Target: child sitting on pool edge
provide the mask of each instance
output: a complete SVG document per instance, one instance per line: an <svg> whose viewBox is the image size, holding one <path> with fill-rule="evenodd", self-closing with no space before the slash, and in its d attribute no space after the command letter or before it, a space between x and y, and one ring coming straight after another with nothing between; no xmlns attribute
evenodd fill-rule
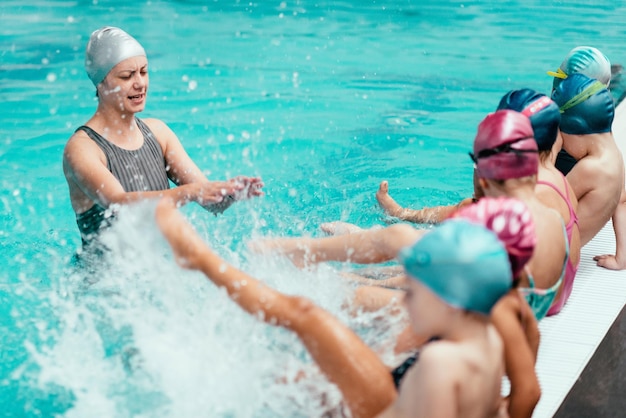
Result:
<svg viewBox="0 0 626 418"><path fill-rule="evenodd" d="M614 115L614 101L604 83L580 74L572 74L559 83L551 97L559 106L562 114L560 128L563 139L563 148L578 161L566 176L579 200L578 214L581 244L585 245L601 230L611 218L616 238L616 250L615 255L610 254L593 257L599 266L615 270L626 269L626 201L624 160L611 132Z"/></svg>

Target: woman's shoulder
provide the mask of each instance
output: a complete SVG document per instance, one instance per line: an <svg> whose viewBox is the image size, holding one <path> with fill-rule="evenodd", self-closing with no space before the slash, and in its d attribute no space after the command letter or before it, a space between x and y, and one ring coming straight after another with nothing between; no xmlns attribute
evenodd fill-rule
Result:
<svg viewBox="0 0 626 418"><path fill-rule="evenodd" d="M153 118L138 118L136 119L140 122L138 123L143 123L147 126L152 130L159 130L167 128L167 124L163 121L161 119Z"/></svg>
<svg viewBox="0 0 626 418"><path fill-rule="evenodd" d="M87 128L85 125L81 125L80 127L75 130L66 143L65 148L65 152L82 151L97 148L97 144L90 138L84 127Z"/></svg>
<svg viewBox="0 0 626 418"><path fill-rule="evenodd" d="M161 146L164 151L167 148L169 144L178 140L175 134L168 126L165 122L159 119L155 118L147 118L145 119L138 119L138 123L143 123L148 129Z"/></svg>

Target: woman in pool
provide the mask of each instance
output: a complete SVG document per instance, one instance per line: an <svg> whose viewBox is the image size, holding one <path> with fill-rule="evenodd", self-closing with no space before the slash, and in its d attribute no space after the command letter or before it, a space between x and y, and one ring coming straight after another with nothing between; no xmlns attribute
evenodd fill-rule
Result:
<svg viewBox="0 0 626 418"><path fill-rule="evenodd" d="M100 229L109 225L112 218L112 205L129 203L150 197L167 196L182 204L193 201L216 213L223 211L235 200L260 195L263 184L259 178L239 177L226 181L209 181L189 157L178 138L162 121L155 119L139 119L135 115L144 110L149 84L147 56L143 48L135 39L119 28L104 27L93 32L86 49L85 69L96 88L98 106L95 114L71 136L65 147L63 158L64 173L68 184L71 202L84 245L96 237ZM170 190L169 180L179 186Z"/></svg>
<svg viewBox="0 0 626 418"><path fill-rule="evenodd" d="M176 203L170 199L162 199L157 208L156 216L158 225L169 242L179 263L186 268L201 270L216 285L225 287L230 297L250 314L258 315L267 323L285 327L296 333L322 371L340 390L353 417L431 417L435 416L458 417L496 417L501 407L500 388L504 368L502 342L488 317L493 306L510 288L510 264L507 253L496 236L484 227L461 220L452 220L426 234L418 241L405 242L399 258L406 271L408 289L406 302L413 331L421 335L437 335L440 339L423 346L419 360L407 373L397 392L387 365L349 329L329 313L302 297L285 295L265 286L257 280L227 264L206 245L176 209Z"/></svg>

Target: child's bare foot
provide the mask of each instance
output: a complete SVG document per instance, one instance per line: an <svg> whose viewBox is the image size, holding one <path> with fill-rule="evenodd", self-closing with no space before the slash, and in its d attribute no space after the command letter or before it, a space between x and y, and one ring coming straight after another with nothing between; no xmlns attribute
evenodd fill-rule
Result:
<svg viewBox="0 0 626 418"><path fill-rule="evenodd" d="M337 221L332 222L322 223L319 228L324 232L329 235L344 235L361 232L364 230L356 225L345 222Z"/></svg>
<svg viewBox="0 0 626 418"><path fill-rule="evenodd" d="M381 207L388 215L396 217L400 216L403 210L403 208L395 202L395 200L389 195L388 190L388 181L382 181L376 194L376 198L378 202Z"/></svg>

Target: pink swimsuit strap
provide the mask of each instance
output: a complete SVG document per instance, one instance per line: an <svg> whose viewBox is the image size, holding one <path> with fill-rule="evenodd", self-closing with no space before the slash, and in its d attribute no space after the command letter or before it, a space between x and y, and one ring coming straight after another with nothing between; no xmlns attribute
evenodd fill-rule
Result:
<svg viewBox="0 0 626 418"><path fill-rule="evenodd" d="M561 293L548 312L548 316L556 314L562 309L569 297L573 289L574 280L578 267L572 264L571 260L568 260ZM566 230L569 242L571 245L572 236L574 225L578 225L578 218L574 210L569 197L569 189L567 179L562 175L564 184L565 194L552 183L544 181L537 181L537 184L541 184L550 187L558 193L567 204L569 211L570 218L566 226Z"/></svg>
<svg viewBox="0 0 626 418"><path fill-rule="evenodd" d="M565 176L561 175L563 179L565 191L565 194L556 186L553 183L545 181L537 181L537 184L545 185L551 188L557 192L566 203L568 207L569 213L570 218L566 226L567 235L571 245L572 234L574 225L578 225L578 218L573 208L569 195L569 188Z"/></svg>

